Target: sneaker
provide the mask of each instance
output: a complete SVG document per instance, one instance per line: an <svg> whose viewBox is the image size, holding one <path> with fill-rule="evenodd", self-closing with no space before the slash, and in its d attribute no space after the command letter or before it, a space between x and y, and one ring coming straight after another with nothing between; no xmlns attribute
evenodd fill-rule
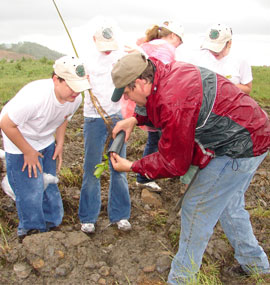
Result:
<svg viewBox="0 0 270 285"><path fill-rule="evenodd" d="M233 265L229 267L223 269L223 273L228 276L232 278L238 278L242 276L247 276L247 274L242 268L240 265Z"/></svg>
<svg viewBox="0 0 270 285"><path fill-rule="evenodd" d="M59 226L52 226L54 227L50 227L48 231L61 231L61 227Z"/></svg>
<svg viewBox="0 0 270 285"><path fill-rule="evenodd" d="M26 234L20 235L18 237L18 242L21 243L23 242L23 240L26 236L30 236L31 235L40 233L40 231L36 229L31 229L33 230L29 230Z"/></svg>
<svg viewBox="0 0 270 285"><path fill-rule="evenodd" d="M262 278L267 277L267 279L270 273L269 269L264 272L255 267L251 266L247 266L243 265L243 267L240 265L231 265L233 266L224 269L223 271L224 273L232 278L243 277L258 276Z"/></svg>
<svg viewBox="0 0 270 285"><path fill-rule="evenodd" d="M161 189L161 188L156 182L152 181L151 182L143 183L136 182L136 185L142 187L148 187L152 189L153 190L160 191Z"/></svg>
<svg viewBox="0 0 270 285"><path fill-rule="evenodd" d="M123 231L127 231L131 230L131 225L127 219L123 219L121 220L116 223L118 227L118 229Z"/></svg>
<svg viewBox="0 0 270 285"><path fill-rule="evenodd" d="M81 231L83 231L85 233L94 233L95 231L95 227L94 223L82 223L81 226Z"/></svg>

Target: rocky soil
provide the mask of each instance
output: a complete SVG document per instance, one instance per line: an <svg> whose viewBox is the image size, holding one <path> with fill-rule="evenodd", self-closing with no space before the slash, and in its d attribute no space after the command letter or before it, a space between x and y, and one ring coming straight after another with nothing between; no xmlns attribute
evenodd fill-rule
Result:
<svg viewBox="0 0 270 285"><path fill-rule="evenodd" d="M162 187L161 193L153 193L146 189L141 189L135 185L136 177L134 173L128 174L132 209L131 217L132 231L128 232L119 232L114 225L109 226L106 207L107 203L109 174L105 172L101 178L102 188L102 207L95 234L88 236L81 232L77 214L78 209L83 160L82 110L80 109L70 123L67 132L64 155L64 168L59 178L59 185L63 199L65 212L61 230L29 236L25 238L22 244L18 243L16 235L17 219L15 203L0 189L0 199L1 203L0 216L1 229L0 236L0 284L107 284L134 284L138 285L165 284L169 270L172 256L176 253L178 244L180 217L176 218L170 226L168 222L172 210L178 200L184 192L184 186L177 178L171 179L161 179L156 182ZM205 253L202 268L206 276L215 275L221 280L221 284L270 284L270 277L244 277L237 273L233 273L228 269L238 265L233 256L233 250L218 223ZM270 155L266 159L258 170L246 195L246 204L251 216L252 223L256 237L270 257L270 220L269 215L270 193ZM144 147L146 133L137 128L127 145L127 155L129 159L134 160L140 158ZM2 177L4 172L2 165Z"/></svg>

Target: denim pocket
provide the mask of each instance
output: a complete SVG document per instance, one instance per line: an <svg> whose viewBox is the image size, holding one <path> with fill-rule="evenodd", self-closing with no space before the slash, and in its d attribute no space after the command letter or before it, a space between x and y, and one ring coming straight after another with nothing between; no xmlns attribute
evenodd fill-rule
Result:
<svg viewBox="0 0 270 285"><path fill-rule="evenodd" d="M234 159L233 162L233 166L232 164L233 170L236 166L236 169L235 170L243 173L248 172L255 172L256 170L267 155L267 152L259 156L247 158L242 158Z"/></svg>

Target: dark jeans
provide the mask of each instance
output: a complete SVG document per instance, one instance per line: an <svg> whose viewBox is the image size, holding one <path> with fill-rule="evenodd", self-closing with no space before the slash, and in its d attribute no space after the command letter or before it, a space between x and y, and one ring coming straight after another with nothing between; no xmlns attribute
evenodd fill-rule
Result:
<svg viewBox="0 0 270 285"><path fill-rule="evenodd" d="M64 214L62 200L57 184L49 184L45 191L44 190L43 174L37 171L38 177L36 178L28 178L28 167L22 172L21 170L24 163L24 154L14 154L6 153L7 171L8 178L10 185L14 192L16 197L16 206L19 218L18 235L23 235L32 229L37 229L41 231L48 231L48 226L51 227L57 226L62 222L63 212ZM53 174L51 175L56 176L56 160L52 159L55 149L55 143L53 143L44 149L40 150L44 157L38 159L41 165L44 173Z"/></svg>
<svg viewBox="0 0 270 285"><path fill-rule="evenodd" d="M158 142L160 138L161 134L159 131L148 131L148 137L144 151L143 156L144 157L147 155L151 154L158 151ZM141 183L145 183L153 181L146 178L146 177L139 174L137 174L137 182Z"/></svg>

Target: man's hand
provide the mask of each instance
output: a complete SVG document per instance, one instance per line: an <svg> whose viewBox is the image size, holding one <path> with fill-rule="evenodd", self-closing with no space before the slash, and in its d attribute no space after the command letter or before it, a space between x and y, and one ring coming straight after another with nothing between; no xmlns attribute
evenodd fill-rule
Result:
<svg viewBox="0 0 270 285"><path fill-rule="evenodd" d="M126 142L127 142L130 136L130 135L134 128L137 123L137 119L135 117L132 117L125 119L117 122L117 123L114 128L112 132L112 136L114 140L116 136L121 130L124 130L126 134L125 141Z"/></svg>
<svg viewBox="0 0 270 285"><path fill-rule="evenodd" d="M33 169L34 177L37 178L37 167L39 170L41 174L42 172L42 168L40 163L38 159L39 157L43 158L43 155L39 152L33 149L31 149L33 150L24 154L24 163L22 169L23 172L27 166L28 168L28 175L30 179L32 176L32 171Z"/></svg>
<svg viewBox="0 0 270 285"><path fill-rule="evenodd" d="M119 172L128 172L132 171L131 168L133 162L130 161L121 157L117 154L113 152L111 152L110 157L111 162L114 169L115 170Z"/></svg>

